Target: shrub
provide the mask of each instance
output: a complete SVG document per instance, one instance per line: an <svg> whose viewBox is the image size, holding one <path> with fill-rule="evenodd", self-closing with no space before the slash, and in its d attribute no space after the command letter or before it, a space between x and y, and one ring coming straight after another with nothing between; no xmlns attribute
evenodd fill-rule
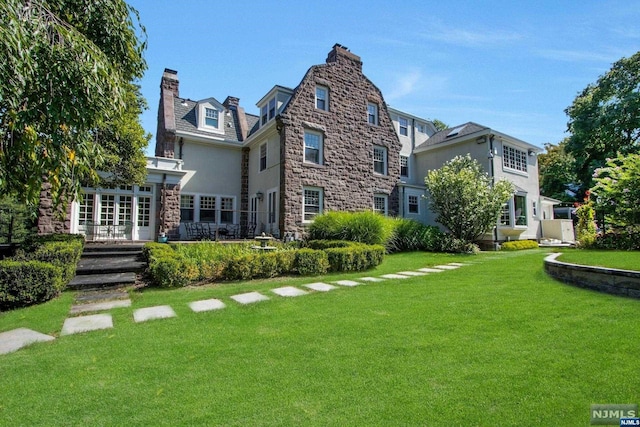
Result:
<svg viewBox="0 0 640 427"><path fill-rule="evenodd" d="M327 240L321 239L323 240L311 240L306 243L307 247L312 249L321 250L332 248L341 248L353 246L355 242L343 240Z"/></svg>
<svg viewBox="0 0 640 427"><path fill-rule="evenodd" d="M323 274L327 272L329 268L329 264L327 254L326 252L320 250L306 249L301 249L296 252L294 268L297 273L301 275L314 275Z"/></svg>
<svg viewBox="0 0 640 427"><path fill-rule="evenodd" d="M596 227L594 222L595 212L590 202L580 206L576 211L576 214L578 218L576 229L578 244L581 247L587 248L594 245L597 233Z"/></svg>
<svg viewBox="0 0 640 427"><path fill-rule="evenodd" d="M420 250L433 251L437 250L439 240L443 234L437 226L428 226L414 220L401 218L393 219L393 233L385 245L388 253Z"/></svg>
<svg viewBox="0 0 640 427"><path fill-rule="evenodd" d="M0 262L0 311L31 305L52 299L60 293L66 284L63 280L61 269L53 264L39 261L18 261L9 260Z"/></svg>
<svg viewBox="0 0 640 427"><path fill-rule="evenodd" d="M67 234L50 234L52 235L31 236L25 243L22 248L18 250L14 258L17 261L26 261L33 260L50 263L60 268L64 285L65 287L73 278L84 247L84 237L81 235Z"/></svg>
<svg viewBox="0 0 640 427"><path fill-rule="evenodd" d="M529 249L538 248L538 242L531 240L518 240L516 241L512 241L504 242L501 246L501 250L508 251L513 251Z"/></svg>
<svg viewBox="0 0 640 427"><path fill-rule="evenodd" d="M620 228L609 231L602 235L598 235L595 240L593 247L600 249L632 250L640 250L640 226L634 226L632 227Z"/></svg>
<svg viewBox="0 0 640 427"><path fill-rule="evenodd" d="M442 233L438 240L436 249L434 250L439 252L454 253L460 253L475 254L479 252L479 248L476 244L467 242L460 239L455 238L452 234L446 233Z"/></svg>
<svg viewBox="0 0 640 427"><path fill-rule="evenodd" d="M381 264L386 249L380 245L373 245L353 244L348 247L343 247L329 248L325 249L329 266L329 270L334 272L343 271L362 271Z"/></svg>
<svg viewBox="0 0 640 427"><path fill-rule="evenodd" d="M315 217L314 221L309 227L309 240L344 240L358 242L368 244L383 244L388 240L393 230L393 226L392 222L383 216L372 211L352 212L346 212L332 211Z"/></svg>
<svg viewBox="0 0 640 427"><path fill-rule="evenodd" d="M154 258L152 262L149 266L149 273L153 283L160 287L170 288L173 287L182 287L187 285L197 278L197 268L191 263L181 257L173 256L165 256L163 257Z"/></svg>

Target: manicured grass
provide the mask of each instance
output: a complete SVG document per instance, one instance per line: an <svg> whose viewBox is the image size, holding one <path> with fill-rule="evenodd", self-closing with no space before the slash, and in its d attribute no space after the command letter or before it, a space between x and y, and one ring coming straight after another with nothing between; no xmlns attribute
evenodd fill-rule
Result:
<svg viewBox="0 0 640 427"><path fill-rule="evenodd" d="M558 261L584 265L596 266L630 270L640 270L640 251L622 251L600 250L584 250L571 249L562 251L562 255L558 259Z"/></svg>
<svg viewBox="0 0 640 427"><path fill-rule="evenodd" d="M382 265L364 275L377 275L456 261L475 263L456 270L403 280L394 280L286 299L270 294L272 300L241 307L226 297L250 289L265 291L278 286L361 277L363 273L316 278L287 278L174 290L149 290L135 295L132 308L113 310L115 329L63 337L0 357L0 425L315 425L501 425L588 425L590 403L638 403L640 399L640 360L637 353L640 331L637 325L640 302L567 286L548 278L542 270L543 250L463 256L416 254L389 255ZM177 312L178 318L134 324L131 309L169 303ZM191 313L186 302L215 297L223 299L229 307L217 312ZM0 331L6 330L5 315L0 316Z"/></svg>

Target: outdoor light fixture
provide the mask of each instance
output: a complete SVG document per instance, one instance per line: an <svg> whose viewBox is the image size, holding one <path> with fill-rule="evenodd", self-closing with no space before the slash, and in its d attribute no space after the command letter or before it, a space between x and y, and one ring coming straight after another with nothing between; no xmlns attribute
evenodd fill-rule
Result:
<svg viewBox="0 0 640 427"><path fill-rule="evenodd" d="M262 199L263 201L263 192L259 191L256 194L256 198L261 201Z"/></svg>
<svg viewBox="0 0 640 427"><path fill-rule="evenodd" d="M528 155L531 156L535 156L536 152L535 154L535 150L531 149L528 150Z"/></svg>

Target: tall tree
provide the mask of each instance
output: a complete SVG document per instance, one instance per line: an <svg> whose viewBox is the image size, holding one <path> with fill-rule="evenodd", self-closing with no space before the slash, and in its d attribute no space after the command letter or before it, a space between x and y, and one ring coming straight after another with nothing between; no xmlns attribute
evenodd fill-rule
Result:
<svg viewBox="0 0 640 427"><path fill-rule="evenodd" d="M436 221L447 227L453 236L466 242L474 242L492 229L496 224L502 207L514 193L513 183L505 180L499 180L492 185L491 179L483 170L481 165L467 154L466 156L458 156L443 165L440 169L430 170L425 178L425 184L429 195L430 209L437 214Z"/></svg>
<svg viewBox="0 0 640 427"><path fill-rule="evenodd" d="M145 104L133 82L142 76L147 66L142 55L146 45L144 28L139 24L137 12L121 0L5 0L0 3L0 98L0 194L11 194L32 205L37 204L43 180L49 181L55 202L65 201L76 194L82 183L96 178L96 171L101 169L117 171L113 164L116 155L128 155L137 168L148 140L134 114ZM130 146L114 149L113 137Z"/></svg>
<svg viewBox="0 0 640 427"><path fill-rule="evenodd" d="M432 122L437 131L441 131L447 129L448 127L448 125L442 121L438 119L433 119Z"/></svg>
<svg viewBox="0 0 640 427"><path fill-rule="evenodd" d="M538 155L540 194L564 201L574 201L575 197L571 195L571 192L576 190L577 182L577 177L575 173L575 161L574 156L566 152L567 140L566 138L557 145L551 144L545 144L545 153Z"/></svg>
<svg viewBox="0 0 640 427"><path fill-rule="evenodd" d="M576 161L576 171L584 191L592 186L592 175L595 169L604 166L607 158L616 157L618 153L627 154L640 152L639 140L640 136L640 51L628 58L623 58L616 62L609 71L600 77L595 84L590 84L577 96L572 105L565 110L569 118L568 129L571 134L565 150L574 156Z"/></svg>

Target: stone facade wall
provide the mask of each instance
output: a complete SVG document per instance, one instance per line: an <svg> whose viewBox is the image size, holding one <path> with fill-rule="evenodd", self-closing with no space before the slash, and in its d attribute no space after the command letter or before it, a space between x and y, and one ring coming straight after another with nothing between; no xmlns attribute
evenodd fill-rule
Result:
<svg viewBox="0 0 640 427"><path fill-rule="evenodd" d="M612 294L636 298L640 298L640 272L571 264L558 261L555 259L562 254L556 253L548 256L544 261L544 266L546 273L556 279L568 284Z"/></svg>
<svg viewBox="0 0 640 427"><path fill-rule="evenodd" d="M38 234L67 233L70 233L71 227L71 203L68 203L66 210L63 212L60 207L58 209L54 208L54 204L50 193L51 184L47 182L44 182L41 190L37 224Z"/></svg>
<svg viewBox="0 0 640 427"><path fill-rule="evenodd" d="M180 236L179 230L180 224L180 184L157 184L158 186L156 193L157 197L156 202L157 209L156 210L156 224L158 224L158 233L164 232L172 240L178 240Z"/></svg>
<svg viewBox="0 0 640 427"><path fill-rule="evenodd" d="M324 201L323 210L357 211L372 208L374 194L387 194L389 215L397 214L399 209L398 185L400 176L399 163L400 141L395 131L381 92L363 73L360 58L337 44L329 54L326 64L311 67L296 90L289 104L279 117L281 148L281 192L280 228L284 233L303 232L303 186L311 186L323 188ZM324 136L322 165L304 163L304 135L305 129L321 132ZM373 149L374 145L387 147L387 175L373 174ZM315 109L315 91L317 84L329 88L329 111ZM379 125L368 124L367 105L370 101L378 104Z"/></svg>

